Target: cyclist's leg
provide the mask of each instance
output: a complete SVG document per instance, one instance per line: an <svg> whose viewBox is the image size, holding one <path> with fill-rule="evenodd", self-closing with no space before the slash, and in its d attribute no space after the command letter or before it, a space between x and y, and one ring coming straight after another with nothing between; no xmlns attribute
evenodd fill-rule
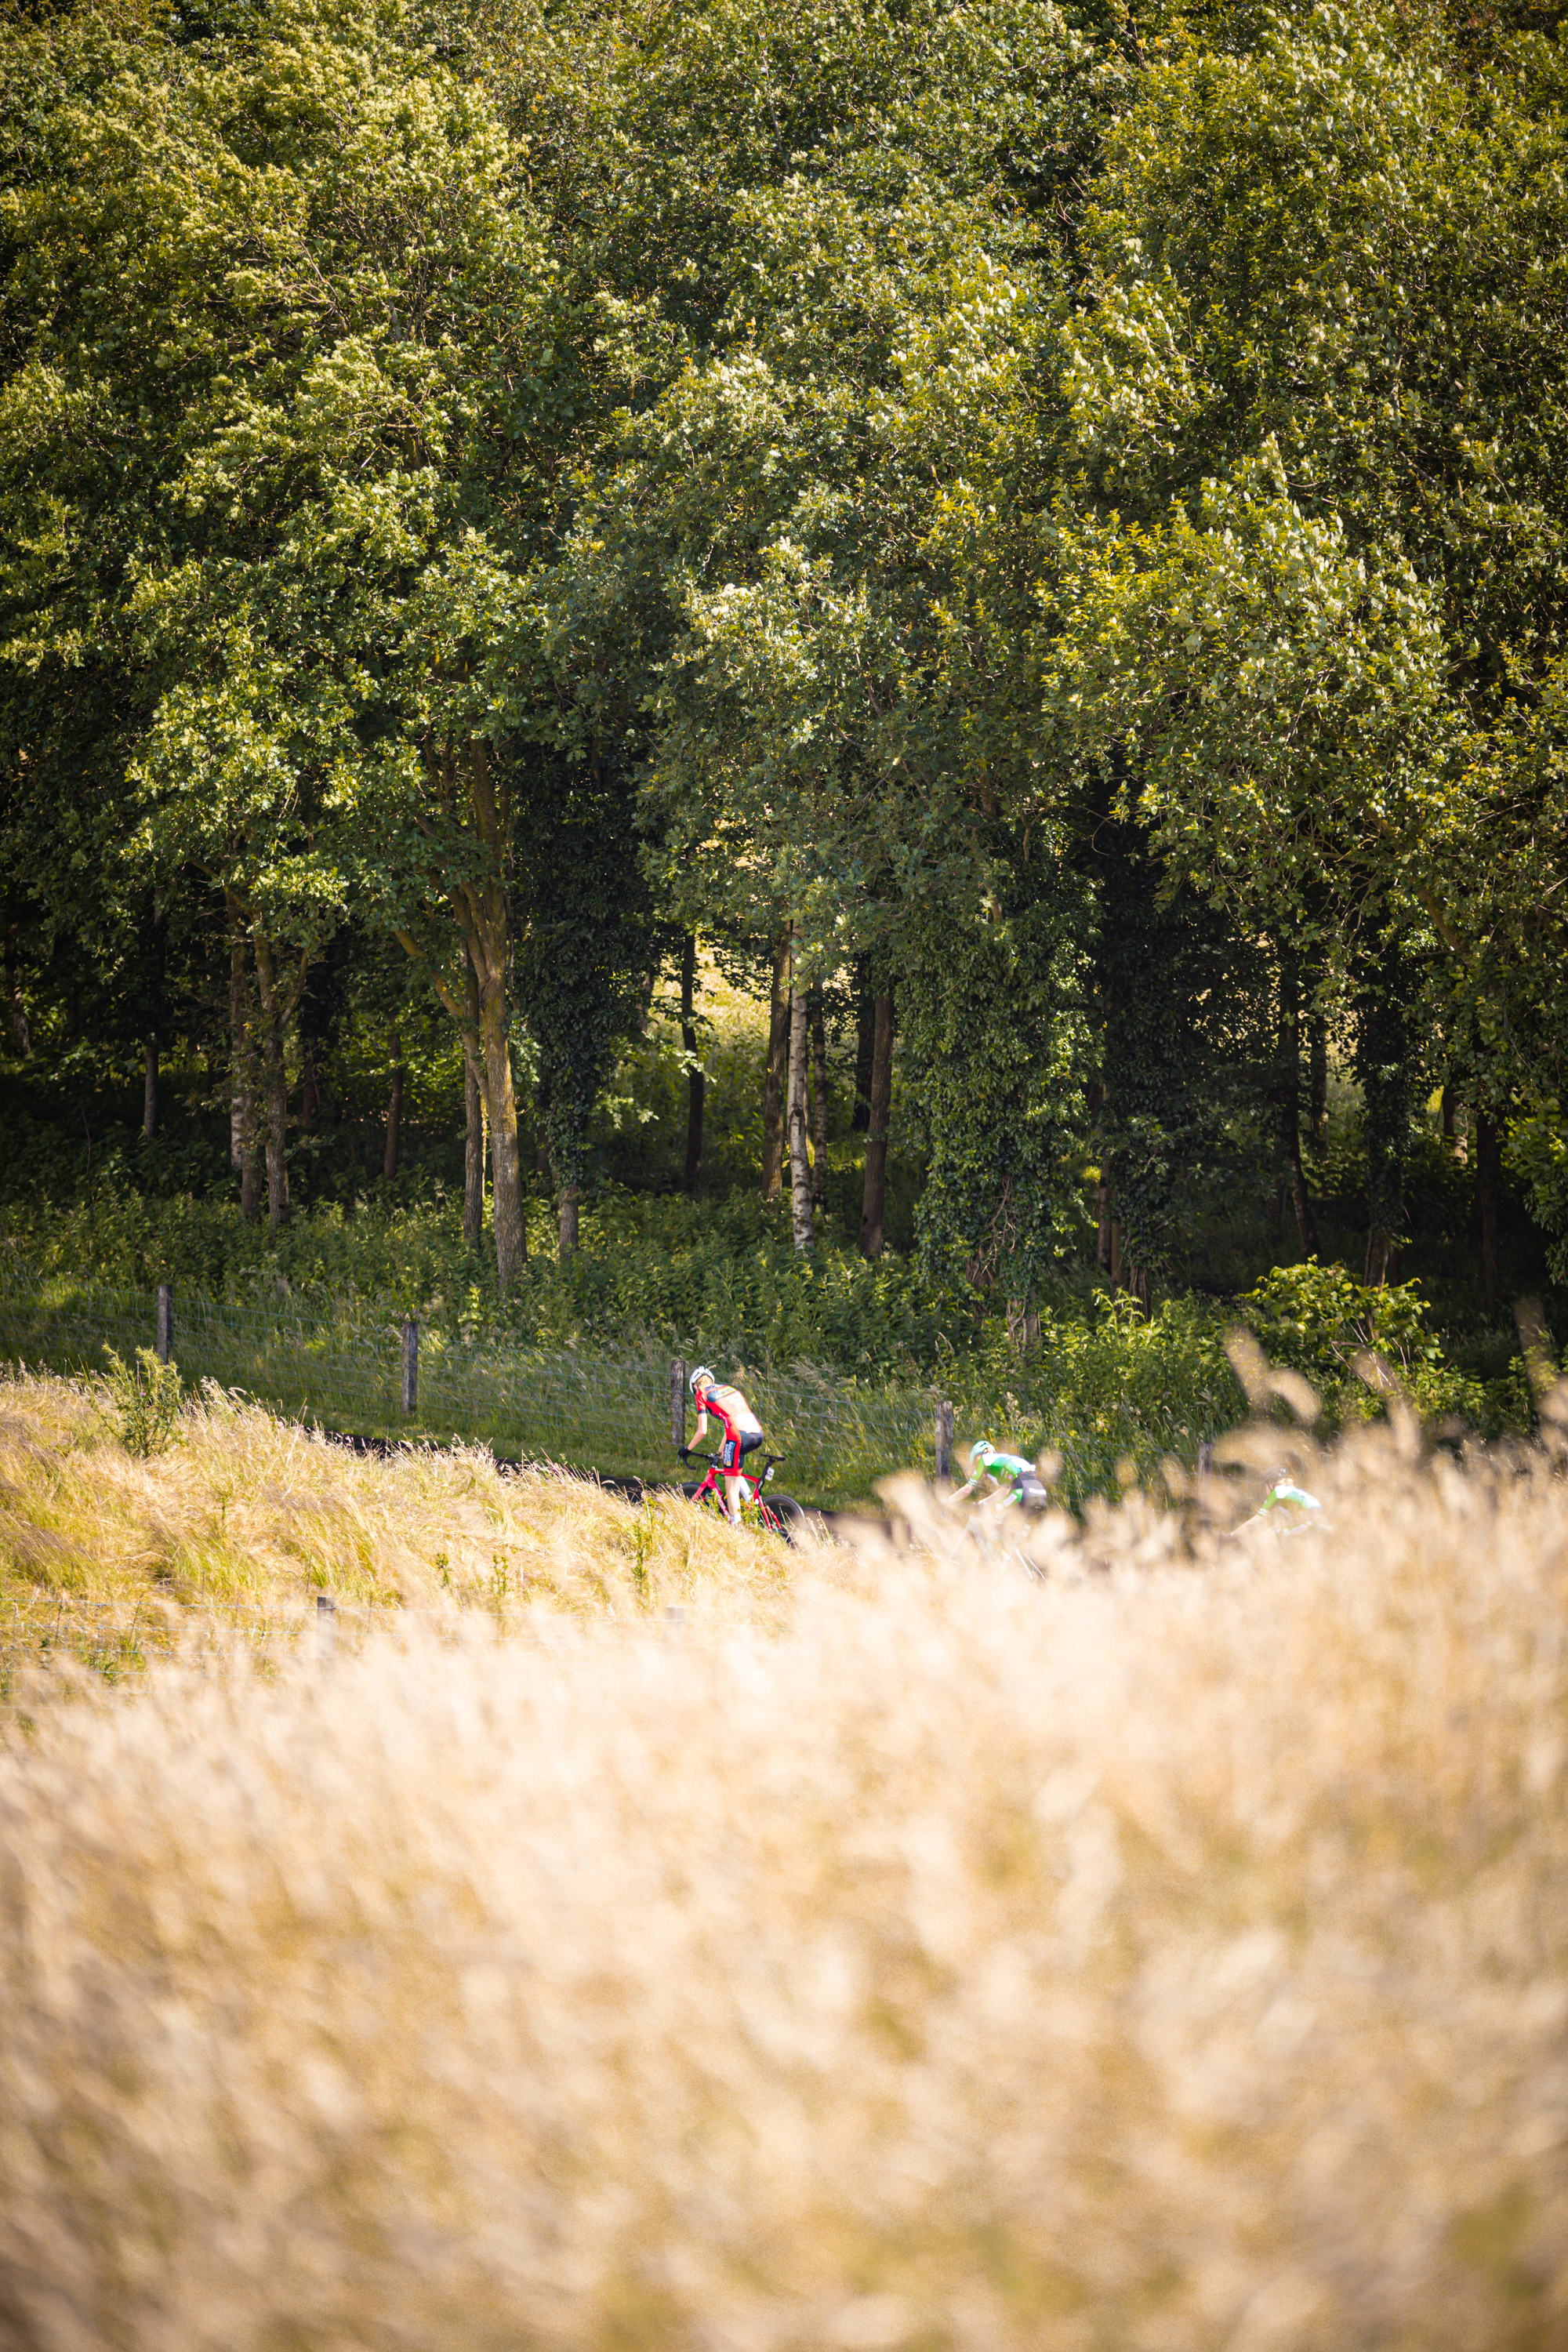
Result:
<svg viewBox="0 0 1568 2352"><path fill-rule="evenodd" d="M742 1499L742 1474L745 1455L762 1445L761 1432L749 1432L742 1434L737 1445L726 1441L722 1455L725 1470L725 1491L731 1520L739 1520Z"/></svg>
<svg viewBox="0 0 1568 2352"><path fill-rule="evenodd" d="M728 1515L732 1524L740 1525L741 1507L740 1450L734 1441L726 1439L721 1445L721 1459L723 1475L723 1487Z"/></svg>

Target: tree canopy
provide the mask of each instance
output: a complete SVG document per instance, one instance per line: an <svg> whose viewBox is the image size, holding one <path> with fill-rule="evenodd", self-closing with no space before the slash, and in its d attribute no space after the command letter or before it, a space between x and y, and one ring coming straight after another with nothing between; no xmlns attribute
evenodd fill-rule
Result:
<svg viewBox="0 0 1568 2352"><path fill-rule="evenodd" d="M500 1280L521 1263L523 1192L547 1172L570 1250L594 1115L661 964L677 968L689 939L822 1004L858 987L865 1037L899 1038L901 1114L921 1153L921 1249L1022 1314L1053 1267L1088 1250L1145 1298L1202 1197L1252 1156L1311 1237L1301 1118L1329 1049L1361 1104L1370 1277L1385 1277L1407 1224L1405 1171L1422 1105L1441 1087L1467 1108L1479 1183L1509 1131L1543 1219L1559 1223L1568 870L1568 58L1554 9L1025 1L707 0L683 10L515 0L88 0L0 19L0 806L11 1048L37 1058L82 1017L155 1055L185 1035L222 1043L238 1156L280 1220L328 999L353 971L449 1026L468 1075L470 1160L489 1133Z"/></svg>

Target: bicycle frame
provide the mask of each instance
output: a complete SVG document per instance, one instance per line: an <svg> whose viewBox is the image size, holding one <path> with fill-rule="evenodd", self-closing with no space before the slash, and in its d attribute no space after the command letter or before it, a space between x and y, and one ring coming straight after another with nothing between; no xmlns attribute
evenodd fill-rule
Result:
<svg viewBox="0 0 1568 2352"><path fill-rule="evenodd" d="M762 1491L784 1456L763 1455L761 1473L742 1468L731 1475L739 1477L742 1508L753 1504L774 1532L783 1532ZM705 1504L711 1500L721 1509L727 1509L723 1492L724 1474L718 1456L692 1453L687 1459L708 1465L704 1476L689 1498L694 1504Z"/></svg>

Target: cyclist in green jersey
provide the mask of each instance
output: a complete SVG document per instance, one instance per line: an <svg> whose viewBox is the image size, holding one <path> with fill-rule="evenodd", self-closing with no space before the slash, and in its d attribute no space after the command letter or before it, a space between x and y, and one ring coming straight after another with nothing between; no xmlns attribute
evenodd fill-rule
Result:
<svg viewBox="0 0 1568 2352"><path fill-rule="evenodd" d="M970 1454L971 1478L955 1492L954 1500L966 1496L984 1483L1000 1497L999 1507L1005 1509L1016 1503L1027 1511L1044 1509L1047 1500L1047 1491L1034 1464L1020 1456L1001 1452L989 1440L981 1439L972 1447Z"/></svg>

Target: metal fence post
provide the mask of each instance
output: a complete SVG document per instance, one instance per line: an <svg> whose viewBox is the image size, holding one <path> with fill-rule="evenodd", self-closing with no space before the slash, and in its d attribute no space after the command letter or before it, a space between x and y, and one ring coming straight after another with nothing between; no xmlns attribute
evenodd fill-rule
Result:
<svg viewBox="0 0 1568 2352"><path fill-rule="evenodd" d="M408 1318L404 1320L402 1334L401 1382L401 1405L405 1416L413 1416L417 1409L418 1350L418 1327L416 1319Z"/></svg>
<svg viewBox="0 0 1568 2352"><path fill-rule="evenodd" d="M952 1471L953 1429L953 1407L950 1401L942 1399L937 1402L935 1409L935 1477L942 1480L951 1480Z"/></svg>
<svg viewBox="0 0 1568 2352"><path fill-rule="evenodd" d="M687 1367L683 1360L672 1360L670 1374L670 1419L672 1444L678 1454L685 1442Z"/></svg>
<svg viewBox="0 0 1568 2352"><path fill-rule="evenodd" d="M161 1362L166 1365L172 1360L174 1349L174 1297L172 1284L163 1283L156 1287L156 1353Z"/></svg>

